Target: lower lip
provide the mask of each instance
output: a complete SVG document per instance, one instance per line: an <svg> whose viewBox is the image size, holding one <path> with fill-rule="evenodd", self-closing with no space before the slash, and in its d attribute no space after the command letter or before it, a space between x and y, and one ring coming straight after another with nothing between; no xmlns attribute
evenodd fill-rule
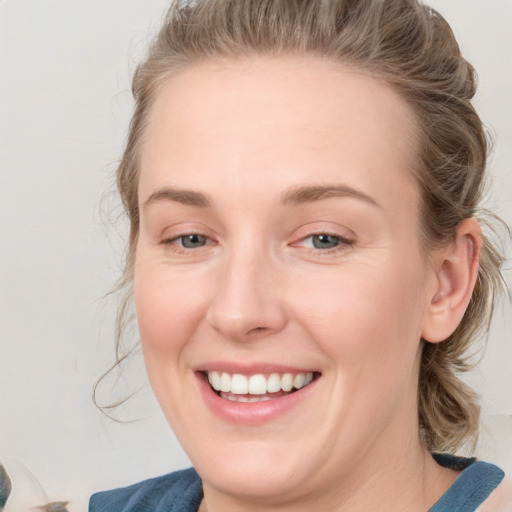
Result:
<svg viewBox="0 0 512 512"><path fill-rule="evenodd" d="M220 397L210 386L207 382L203 373L197 371L196 375L201 393L207 405L215 415L228 422L238 424L255 425L264 423L275 419L285 414L304 400L316 384L315 380L305 387L290 394L282 397L259 402L248 403L231 401Z"/></svg>

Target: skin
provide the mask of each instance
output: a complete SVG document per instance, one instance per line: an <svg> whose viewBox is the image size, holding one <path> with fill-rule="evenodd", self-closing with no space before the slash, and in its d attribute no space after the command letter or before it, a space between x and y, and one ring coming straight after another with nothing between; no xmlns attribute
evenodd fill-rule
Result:
<svg viewBox="0 0 512 512"><path fill-rule="evenodd" d="M419 196L410 168L415 165L416 126L410 108L388 85L356 71L310 58L258 58L243 61L202 62L179 72L163 85L152 106L141 151L139 193L141 217L134 280L137 314L148 375L163 412L203 480L205 497L202 511L428 510L458 475L438 466L421 444L417 416L417 387L422 338L434 342L446 338L457 324L468 302L478 265L479 229L472 220L462 224L454 245L427 257L420 248ZM212 361L254 364L279 364L318 371L321 375L297 406L269 421L246 425L229 423L211 412L200 393L196 371ZM347 186L359 194L324 196L315 200L284 202L282 197L301 186ZM190 204L190 196L162 193L170 188L204 194L209 205ZM338 243L333 249L315 248L312 235L329 233ZM204 246L183 248L183 234L205 235Z"/></svg>

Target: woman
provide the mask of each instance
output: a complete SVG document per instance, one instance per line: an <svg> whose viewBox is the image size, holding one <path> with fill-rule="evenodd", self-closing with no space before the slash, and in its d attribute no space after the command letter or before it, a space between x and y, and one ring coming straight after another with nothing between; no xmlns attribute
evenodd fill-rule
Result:
<svg viewBox="0 0 512 512"><path fill-rule="evenodd" d="M455 374L466 369L465 352L487 319L500 284L500 253L483 234L476 214L482 190L487 147L482 125L470 102L476 89L472 67L462 58L449 26L437 13L413 0L244 0L204 0L175 2L145 62L137 70L133 84L136 106L124 155L118 171L118 186L132 226L124 284L132 284L147 372L160 405L195 468L92 497L90 511L384 510L431 511L492 509L504 473L492 464L432 453L454 451L477 440L478 410L475 395Z"/></svg>

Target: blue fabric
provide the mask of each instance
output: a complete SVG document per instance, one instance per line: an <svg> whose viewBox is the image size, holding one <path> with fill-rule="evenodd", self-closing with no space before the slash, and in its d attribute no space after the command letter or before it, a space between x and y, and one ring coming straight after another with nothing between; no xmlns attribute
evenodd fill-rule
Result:
<svg viewBox="0 0 512 512"><path fill-rule="evenodd" d="M89 512L197 512L203 496L202 486L200 478L195 469L191 468L141 482L128 487L94 494L90 499ZM448 490L428 512L474 512L477 508L501 482L504 476L503 471L494 465L474 459L470 459L447 455L433 455L437 462L443 466L463 471Z"/></svg>
<svg viewBox="0 0 512 512"><path fill-rule="evenodd" d="M474 512L485 500L496 487L500 484L504 477L504 472L496 466L482 461L477 461L474 458L470 459L447 455L434 455L434 457L441 466L463 471L447 491L428 512Z"/></svg>
<svg viewBox="0 0 512 512"><path fill-rule="evenodd" d="M159 477L151 479L123 488L94 494L90 499L89 512L197 512L203 496L201 480L194 468L175 472Z"/></svg>

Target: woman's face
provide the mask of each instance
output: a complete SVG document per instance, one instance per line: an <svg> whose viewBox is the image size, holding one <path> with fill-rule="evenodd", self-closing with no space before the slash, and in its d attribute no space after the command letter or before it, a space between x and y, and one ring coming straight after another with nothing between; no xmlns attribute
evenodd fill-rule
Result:
<svg viewBox="0 0 512 512"><path fill-rule="evenodd" d="M435 281L419 248L418 192L411 171L414 164L415 127L409 107L385 84L362 74L314 59L257 58L242 62L204 62L179 72L162 87L150 112L141 152L139 193L140 225L135 271L135 298L144 355L150 380L165 415L203 479L205 490L270 499L287 499L313 492L326 492L342 480L362 478L378 470L376 462L418 444L417 403L416 399L422 330Z"/></svg>

